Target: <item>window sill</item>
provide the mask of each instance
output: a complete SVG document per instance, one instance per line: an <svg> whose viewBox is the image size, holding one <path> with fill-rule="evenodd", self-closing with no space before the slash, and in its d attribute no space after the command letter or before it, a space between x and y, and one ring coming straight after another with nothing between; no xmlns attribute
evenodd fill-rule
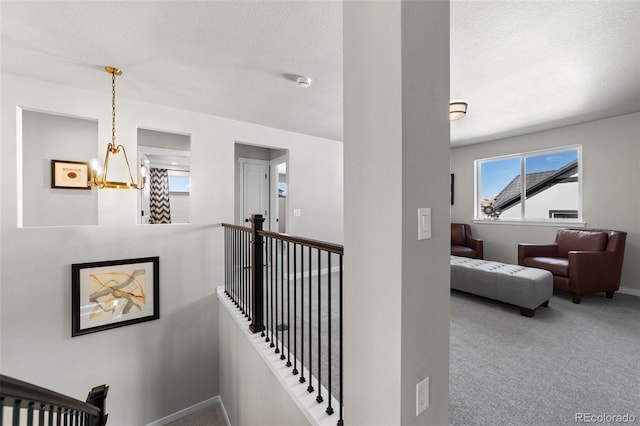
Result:
<svg viewBox="0 0 640 426"><path fill-rule="evenodd" d="M502 225L510 225L533 226L563 227L569 227L582 228L586 227L586 222L580 221L560 221L556 220L552 221L538 220L530 220L508 219L473 219L473 224Z"/></svg>

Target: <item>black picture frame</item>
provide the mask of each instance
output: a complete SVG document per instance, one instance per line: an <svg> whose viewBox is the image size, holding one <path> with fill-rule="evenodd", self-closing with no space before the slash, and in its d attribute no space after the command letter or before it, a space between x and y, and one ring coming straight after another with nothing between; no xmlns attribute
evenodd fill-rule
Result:
<svg viewBox="0 0 640 426"><path fill-rule="evenodd" d="M62 189L81 189L88 190L92 188L89 186L90 172L90 164L86 162L71 161L55 160L51 160L51 188Z"/></svg>
<svg viewBox="0 0 640 426"><path fill-rule="evenodd" d="M151 257L72 264L72 337L153 320L160 319L159 302L159 257Z"/></svg>
<svg viewBox="0 0 640 426"><path fill-rule="evenodd" d="M454 175L452 172L450 175L450 204L453 205L454 205Z"/></svg>

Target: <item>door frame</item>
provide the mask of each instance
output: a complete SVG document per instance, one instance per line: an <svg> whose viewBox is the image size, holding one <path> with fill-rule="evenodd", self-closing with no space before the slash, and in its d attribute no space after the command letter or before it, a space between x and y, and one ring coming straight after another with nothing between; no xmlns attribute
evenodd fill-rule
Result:
<svg viewBox="0 0 640 426"><path fill-rule="evenodd" d="M270 209L269 213L271 217L270 222L271 228L276 233L279 228L279 220L278 183L278 174L276 169L278 164L285 163L287 168L287 171L285 181L287 189L287 196L285 199L285 216L289 210L288 209L289 177L288 153L270 160L270 176L269 180L270 184L270 198L269 196ZM284 233L286 233L288 229L289 220L286 216L285 225L285 229Z"/></svg>

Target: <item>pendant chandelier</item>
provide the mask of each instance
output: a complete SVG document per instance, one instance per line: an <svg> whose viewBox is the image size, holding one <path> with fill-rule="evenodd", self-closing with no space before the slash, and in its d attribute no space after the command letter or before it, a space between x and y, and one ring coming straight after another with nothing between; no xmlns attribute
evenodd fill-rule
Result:
<svg viewBox="0 0 640 426"><path fill-rule="evenodd" d="M92 167L90 186L100 189L106 188L117 189L143 189L145 184L145 168L141 166L141 172L140 185L136 184L133 177L127 155L124 146L116 143L115 132L115 77L123 74L121 70L107 65L104 70L112 76L112 139L107 148L101 174L96 167ZM110 157L118 158L117 155L122 152L127 167L129 178L129 182L109 180L108 171Z"/></svg>

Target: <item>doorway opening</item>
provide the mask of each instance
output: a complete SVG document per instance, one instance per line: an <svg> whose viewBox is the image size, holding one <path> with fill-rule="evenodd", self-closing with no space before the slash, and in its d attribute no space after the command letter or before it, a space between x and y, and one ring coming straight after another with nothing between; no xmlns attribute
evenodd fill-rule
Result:
<svg viewBox="0 0 640 426"><path fill-rule="evenodd" d="M252 214L261 214L265 219L263 228L271 231L285 233L287 229L288 206L287 202L288 190L288 175L287 170L288 150L270 148L241 143L235 143L235 211L236 223L247 226Z"/></svg>

